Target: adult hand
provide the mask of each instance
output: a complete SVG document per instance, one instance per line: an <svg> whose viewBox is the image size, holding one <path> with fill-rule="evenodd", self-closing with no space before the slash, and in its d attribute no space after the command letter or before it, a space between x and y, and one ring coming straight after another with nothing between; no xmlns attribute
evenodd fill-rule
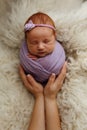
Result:
<svg viewBox="0 0 87 130"><path fill-rule="evenodd" d="M43 86L39 83L35 81L33 77L29 74L30 75L25 75L24 71L21 65L20 64L19 71L20 75L23 82L25 86L35 97L36 98L37 98L42 95L43 95Z"/></svg>
<svg viewBox="0 0 87 130"><path fill-rule="evenodd" d="M56 78L55 74L52 74L49 79L47 84L46 85L44 89L44 94L45 98L51 99L55 99L59 90L60 90L63 84L64 78L65 80L66 70L67 62L65 62L61 71L58 77Z"/></svg>

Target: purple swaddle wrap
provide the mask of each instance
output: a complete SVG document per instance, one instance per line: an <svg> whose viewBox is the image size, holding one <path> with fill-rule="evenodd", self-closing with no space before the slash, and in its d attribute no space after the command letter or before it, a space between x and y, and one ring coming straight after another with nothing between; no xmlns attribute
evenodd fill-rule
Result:
<svg viewBox="0 0 87 130"><path fill-rule="evenodd" d="M24 41L21 47L20 52L20 62L23 67L26 74L31 74L36 80L37 81L43 84L44 82L48 80L49 76L53 73L55 73L57 75L59 74L62 67L65 61L65 53L63 48L60 44L60 43L56 41L55 47L53 52L44 57L38 58L34 60L30 58L29 57L28 55L29 53L26 42Z"/></svg>

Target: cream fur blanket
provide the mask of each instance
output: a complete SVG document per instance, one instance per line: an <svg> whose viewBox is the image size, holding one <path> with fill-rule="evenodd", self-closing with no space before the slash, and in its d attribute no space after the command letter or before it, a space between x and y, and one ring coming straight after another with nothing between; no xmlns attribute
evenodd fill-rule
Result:
<svg viewBox="0 0 87 130"><path fill-rule="evenodd" d="M68 69L65 82L60 93L59 92L57 101L59 106L61 120L62 130L87 130L87 1L77 0L45 0L47 1L35 0L0 0L0 130L27 130L34 103L34 99L32 95L27 91L23 85L18 73L19 57L19 50L21 41L24 37L23 30L23 25L26 19L32 14L38 11L43 11L51 16L54 20L56 24L57 30L57 38L62 42L66 52L68 60Z"/></svg>

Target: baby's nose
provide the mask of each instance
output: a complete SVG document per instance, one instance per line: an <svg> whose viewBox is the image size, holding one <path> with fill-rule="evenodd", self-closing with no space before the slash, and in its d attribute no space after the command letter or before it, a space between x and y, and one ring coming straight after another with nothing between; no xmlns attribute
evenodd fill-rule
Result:
<svg viewBox="0 0 87 130"><path fill-rule="evenodd" d="M44 44L43 43L39 43L38 46L39 51L40 50L44 49Z"/></svg>

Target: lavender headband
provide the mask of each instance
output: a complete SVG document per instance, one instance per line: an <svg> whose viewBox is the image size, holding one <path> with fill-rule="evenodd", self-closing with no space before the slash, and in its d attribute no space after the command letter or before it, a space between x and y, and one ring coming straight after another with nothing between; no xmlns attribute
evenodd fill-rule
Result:
<svg viewBox="0 0 87 130"><path fill-rule="evenodd" d="M31 19L26 25L25 23L24 29L25 33L27 31L29 31L36 27L47 27L53 29L55 32L56 28L50 25L46 24L34 24Z"/></svg>

